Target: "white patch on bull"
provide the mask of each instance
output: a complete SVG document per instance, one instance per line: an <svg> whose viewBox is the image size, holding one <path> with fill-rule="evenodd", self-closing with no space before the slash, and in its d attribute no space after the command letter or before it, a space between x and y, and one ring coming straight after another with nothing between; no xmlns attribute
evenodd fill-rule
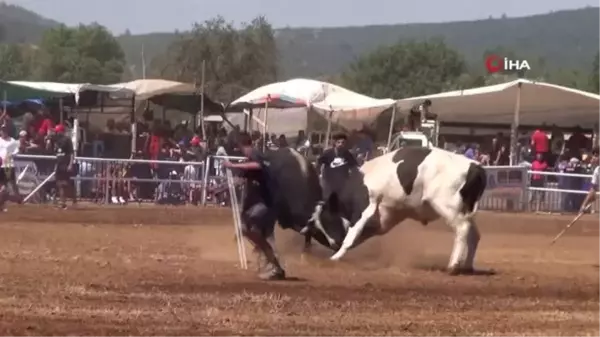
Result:
<svg viewBox="0 0 600 337"><path fill-rule="evenodd" d="M308 170L307 163L304 157L296 150L292 148L290 148L290 151L297 161L300 167L302 173L304 177L307 177L308 175Z"/></svg>
<svg viewBox="0 0 600 337"><path fill-rule="evenodd" d="M315 228L322 232L330 245L335 247L336 243L335 240L329 236L325 230L323 225L320 219L320 215L321 215L323 209L323 205L320 203L315 206L315 209L310 219L309 218L309 223L311 220L314 224Z"/></svg>
<svg viewBox="0 0 600 337"><path fill-rule="evenodd" d="M342 222L346 232L348 231L348 230L351 226L351 222L345 218L342 217Z"/></svg>

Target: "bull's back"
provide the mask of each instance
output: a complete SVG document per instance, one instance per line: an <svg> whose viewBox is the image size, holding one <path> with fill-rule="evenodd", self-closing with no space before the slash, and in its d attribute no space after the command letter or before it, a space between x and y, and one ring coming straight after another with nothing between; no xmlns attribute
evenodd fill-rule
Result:
<svg viewBox="0 0 600 337"><path fill-rule="evenodd" d="M458 194L462 200L463 207L458 211L465 214L473 213L476 209L477 202L479 201L486 187L487 180L485 169L478 163L462 155L453 153L442 149L434 149L421 168L422 177L419 181L424 187L426 197L430 199L443 195L449 197Z"/></svg>
<svg viewBox="0 0 600 337"><path fill-rule="evenodd" d="M312 213L314 207L321 197L322 191L319 182L318 176L315 169L306 159L293 149L286 148L269 152L266 156L269 162L269 172L271 183L270 189L275 201L275 209L278 215L278 220L281 226L285 228L304 225Z"/></svg>
<svg viewBox="0 0 600 337"><path fill-rule="evenodd" d="M385 205L389 207L399 208L403 208L408 205L416 206L421 202L422 196L422 185L420 182L420 177L422 165L430 155L432 151L428 148L416 147L406 147L389 153L367 162L361 169L365 177L365 184L368 188L372 199L380 200Z"/></svg>
<svg viewBox="0 0 600 337"><path fill-rule="evenodd" d="M394 184L394 180L396 180L396 172L397 164L393 160L395 151L381 156L377 157L365 162L360 168L360 172L362 173L364 186L369 190L369 194L373 195L375 194L384 193L387 187Z"/></svg>

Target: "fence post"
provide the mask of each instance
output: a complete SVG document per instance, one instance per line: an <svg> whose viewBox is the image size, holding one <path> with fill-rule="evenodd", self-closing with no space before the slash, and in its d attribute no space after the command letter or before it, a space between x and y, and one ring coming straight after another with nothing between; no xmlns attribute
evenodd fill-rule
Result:
<svg viewBox="0 0 600 337"><path fill-rule="evenodd" d="M204 174L202 188L202 205L206 207L207 199L207 191L209 180L209 174L212 156L207 156L205 160L204 170Z"/></svg>
<svg viewBox="0 0 600 337"><path fill-rule="evenodd" d="M529 189L529 168L527 167L523 167L522 170L522 191L523 189L522 198L523 199L522 206L522 210L525 212L531 211L529 208L530 193L531 193Z"/></svg>

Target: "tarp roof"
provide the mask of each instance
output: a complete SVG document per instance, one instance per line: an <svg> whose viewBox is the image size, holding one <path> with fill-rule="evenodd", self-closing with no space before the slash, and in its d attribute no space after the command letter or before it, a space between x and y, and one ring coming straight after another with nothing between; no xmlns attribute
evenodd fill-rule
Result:
<svg viewBox="0 0 600 337"><path fill-rule="evenodd" d="M156 104L170 109L174 109L195 114L200 110L202 97L195 86L192 84L160 79L141 79L134 81L109 85L112 87L121 87L126 88L135 92L136 100L149 100ZM210 99L207 95L204 95L204 104L205 112L223 112L223 105Z"/></svg>
<svg viewBox="0 0 600 337"><path fill-rule="evenodd" d="M242 109L257 108L263 108L268 99L270 108L282 109L296 107L306 107L316 102L324 100L328 90L327 86L332 84L319 81L299 78L281 82L272 83L258 88L246 94L232 102L227 106L227 111L242 111Z"/></svg>
<svg viewBox="0 0 600 337"><path fill-rule="evenodd" d="M141 79L128 82L113 84L110 85L110 87L120 88L118 87L126 88L134 92L137 100L146 100L154 96L165 94L171 94L175 93L180 94L195 94L197 91L196 87L192 84L160 79Z"/></svg>
<svg viewBox="0 0 600 337"><path fill-rule="evenodd" d="M6 91L7 100L14 101L19 101L27 99L36 98L44 99L74 95L77 103L80 92L89 91L115 93L130 97L134 93L126 88L103 85L98 85L87 83L77 84L67 83L45 82L13 81L0 82L0 91Z"/></svg>
<svg viewBox="0 0 600 337"><path fill-rule="evenodd" d="M29 99L43 99L55 97L60 97L68 95L67 93L35 88L29 86L16 84L11 82L5 81L0 81L0 94L3 100L5 98L7 102L18 102L23 101Z"/></svg>
<svg viewBox="0 0 600 337"><path fill-rule="evenodd" d="M324 100L313 103L313 107L319 110L324 114L327 112L332 112L332 121L340 125L350 128L359 128L364 124L370 124L385 110L394 105L396 101L392 99L377 99L354 92L339 86L330 84Z"/></svg>
<svg viewBox="0 0 600 337"><path fill-rule="evenodd" d="M427 99L432 100L432 111L438 114L440 121L446 122L469 123L509 124L513 122L518 95L520 91L519 125L527 125L554 124L565 127L591 125L599 122L600 95L557 85L523 79L519 79L511 82L465 90L454 91L399 100L397 105L401 111L408 110L415 104Z"/></svg>
<svg viewBox="0 0 600 337"><path fill-rule="evenodd" d="M388 99L377 99L360 94L330 83L319 81L299 78L286 81L269 84L256 89L232 102L225 110L230 111L239 111L250 108L264 108L265 102L269 100L269 108L282 109L297 107L312 107L319 113L328 118L332 111L332 122L346 126L372 122L380 113L394 104L396 100Z"/></svg>

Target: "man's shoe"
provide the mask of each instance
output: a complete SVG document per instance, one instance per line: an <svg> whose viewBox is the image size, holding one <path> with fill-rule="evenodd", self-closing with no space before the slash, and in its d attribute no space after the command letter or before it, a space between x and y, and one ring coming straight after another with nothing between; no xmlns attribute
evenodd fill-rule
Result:
<svg viewBox="0 0 600 337"><path fill-rule="evenodd" d="M259 274L259 278L263 280L282 280L286 279L285 272L282 268L278 267L273 267L275 268L271 268L268 270Z"/></svg>

